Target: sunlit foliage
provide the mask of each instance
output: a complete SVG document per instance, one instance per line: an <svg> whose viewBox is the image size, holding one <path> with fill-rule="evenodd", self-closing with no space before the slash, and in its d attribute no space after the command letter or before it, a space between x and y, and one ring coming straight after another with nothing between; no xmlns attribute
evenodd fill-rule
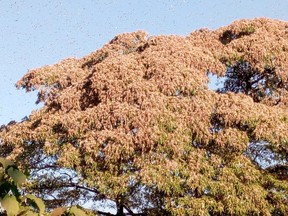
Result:
<svg viewBox="0 0 288 216"><path fill-rule="evenodd" d="M30 91L36 89L39 93L38 102L44 102L43 108L34 111L25 121L3 127L0 133L2 154L18 162L22 168L31 171L32 180L26 190L37 192L50 208L65 204L83 204L88 201L95 203L95 212L106 215L97 208L97 201L110 201L114 203L117 215L132 215L137 213L145 215L288 215L288 175L287 171L288 137L287 85L288 71L288 22L261 18L259 19L237 21L228 26L212 31L205 29L198 30L185 37L175 36L149 36L143 32L125 33L117 36L102 48L80 59L66 59L56 64L29 71L16 85ZM220 77L226 77L224 86L217 91L208 90L208 73L213 73Z"/></svg>

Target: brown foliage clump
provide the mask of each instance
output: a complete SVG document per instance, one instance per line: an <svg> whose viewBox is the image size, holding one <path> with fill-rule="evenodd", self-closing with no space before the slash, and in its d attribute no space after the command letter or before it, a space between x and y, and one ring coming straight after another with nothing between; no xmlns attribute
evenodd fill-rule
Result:
<svg viewBox="0 0 288 216"><path fill-rule="evenodd" d="M58 190L61 202L61 192L69 194L71 203L78 199L109 200L116 202L118 214L125 208L131 215L133 211L154 215L221 215L284 215L288 213L288 170L287 166L288 144L288 84L288 22L262 18L250 20L240 20L214 31L203 29L192 32L188 37L172 36L149 36L143 31L118 35L100 49L80 59L67 59L56 64L29 71L17 84L18 88L24 88L28 91L36 89L39 93L38 102L44 102L44 106L31 114L27 120L4 128L0 131L1 147L5 155L20 162L23 168L31 169L35 174L35 182L31 182L30 190L41 187L43 194ZM226 76L224 87L218 91L208 90L209 72L219 76ZM76 173L72 180L59 174L53 178L40 171L51 170L58 171L63 169ZM82 191L90 191L89 197Z"/></svg>

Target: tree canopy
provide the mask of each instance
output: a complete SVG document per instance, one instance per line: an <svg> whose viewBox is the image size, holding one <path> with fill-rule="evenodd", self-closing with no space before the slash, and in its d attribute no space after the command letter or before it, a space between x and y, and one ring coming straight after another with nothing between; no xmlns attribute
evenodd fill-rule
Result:
<svg viewBox="0 0 288 216"><path fill-rule="evenodd" d="M15 161L20 169L27 170L31 173L31 178L25 187L27 192L36 194L42 198L48 208L69 204L95 203L94 210L99 215L114 215L100 210L96 206L102 201L109 201L115 205L116 215L288 215L288 108L288 22L263 18L257 19L236 21L229 25L216 30L200 29L187 36L149 36L144 32L140 31L118 35L100 49L80 59L70 58L53 65L31 70L17 83L17 87L38 91L38 103L43 102L43 108L34 111L21 122L5 125L0 129L1 145L1 156ZM224 86L215 91L208 89L209 73L225 78Z"/></svg>

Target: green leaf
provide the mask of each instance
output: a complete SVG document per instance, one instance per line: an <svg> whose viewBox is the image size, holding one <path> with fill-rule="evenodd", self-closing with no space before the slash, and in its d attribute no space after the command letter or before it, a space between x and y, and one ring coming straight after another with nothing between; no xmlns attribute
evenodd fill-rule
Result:
<svg viewBox="0 0 288 216"><path fill-rule="evenodd" d="M16 165L11 161L2 157L0 157L0 162L3 166L5 170L9 167L7 166L11 166Z"/></svg>
<svg viewBox="0 0 288 216"><path fill-rule="evenodd" d="M4 181L5 183L4 175L5 177L5 173L0 170L0 183L1 185Z"/></svg>
<svg viewBox="0 0 288 216"><path fill-rule="evenodd" d="M17 201L15 196L11 196L7 194L1 201L1 203L2 207L6 210L7 214L7 216L16 216L18 213L19 209L19 205Z"/></svg>
<svg viewBox="0 0 288 216"><path fill-rule="evenodd" d="M72 206L69 211L70 214L74 214L76 216L87 216L84 211L83 211L76 206Z"/></svg>
<svg viewBox="0 0 288 216"><path fill-rule="evenodd" d="M25 215L26 216L38 216L40 215L36 213L30 210L26 212Z"/></svg>
<svg viewBox="0 0 288 216"><path fill-rule="evenodd" d="M20 211L17 216L38 216L40 215L32 211L29 207L25 206L26 207L21 206L20 209Z"/></svg>
<svg viewBox="0 0 288 216"><path fill-rule="evenodd" d="M65 211L68 209L64 207L60 207L55 209L54 209L51 214L50 216L60 216L65 213Z"/></svg>
<svg viewBox="0 0 288 216"><path fill-rule="evenodd" d="M34 202L39 210L39 213L42 214L44 213L45 209L45 205L41 199L31 194L27 194L29 195L26 195L26 197Z"/></svg>
<svg viewBox="0 0 288 216"><path fill-rule="evenodd" d="M17 185L22 185L26 180L26 176L20 171L19 170L14 168L15 167L10 167L7 171L8 175L12 178Z"/></svg>

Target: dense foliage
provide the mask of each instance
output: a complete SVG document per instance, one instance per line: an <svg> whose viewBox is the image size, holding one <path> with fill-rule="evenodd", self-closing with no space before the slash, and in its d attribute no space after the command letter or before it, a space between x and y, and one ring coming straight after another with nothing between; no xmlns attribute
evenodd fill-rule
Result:
<svg viewBox="0 0 288 216"><path fill-rule="evenodd" d="M288 22L262 18L258 19L237 21L228 26L212 31L205 29L198 30L185 37L175 36L149 36L141 31L119 35L95 52L81 59L67 59L56 64L29 71L16 85L29 91L35 90L39 91L38 102L44 102L44 106L19 123L12 123L2 127L0 132L2 156L15 160L22 169L31 172L31 180L25 186L27 191L32 192L41 197L48 208L66 205L93 203L95 212L104 215L112 215L99 210L100 201L109 201L113 206L105 208L108 213L114 205L117 215L288 215L288 166L287 162L288 148L288 81ZM211 73L225 78L224 86L216 91L208 90L208 77Z"/></svg>

